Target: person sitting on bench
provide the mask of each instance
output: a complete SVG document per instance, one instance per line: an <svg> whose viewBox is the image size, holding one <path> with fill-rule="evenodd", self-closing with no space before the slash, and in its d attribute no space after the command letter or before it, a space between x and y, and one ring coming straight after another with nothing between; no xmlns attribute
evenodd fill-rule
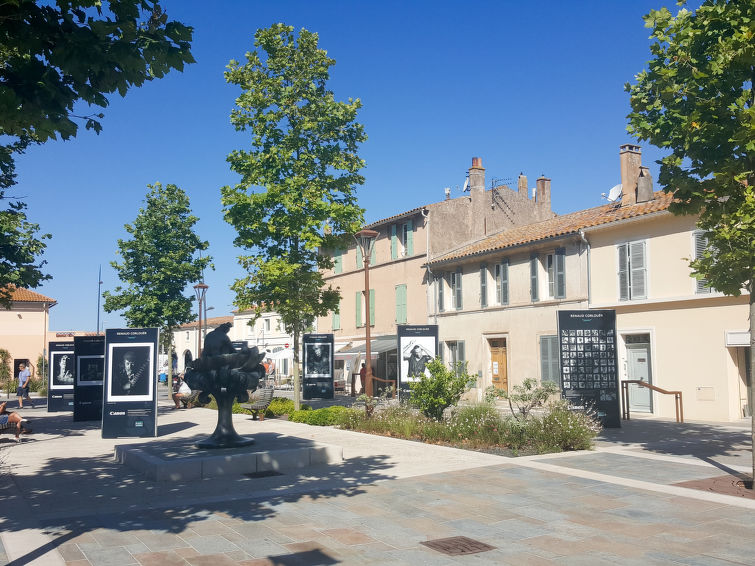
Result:
<svg viewBox="0 0 755 566"><path fill-rule="evenodd" d="M181 399L187 399L192 396L192 391L187 383L184 381L182 376L179 376L179 384L172 396L172 398L175 404L175 409L181 409Z"/></svg>
<svg viewBox="0 0 755 566"><path fill-rule="evenodd" d="M15 436L18 441L21 432L28 434L32 432L28 425L28 421L24 419L17 413L7 410L6 406L8 402L0 403L0 428L4 428L7 426L11 426L15 427Z"/></svg>

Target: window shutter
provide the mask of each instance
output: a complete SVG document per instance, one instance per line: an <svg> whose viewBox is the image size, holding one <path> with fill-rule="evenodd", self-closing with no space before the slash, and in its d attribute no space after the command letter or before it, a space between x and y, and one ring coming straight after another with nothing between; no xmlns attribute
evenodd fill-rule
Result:
<svg viewBox="0 0 755 566"><path fill-rule="evenodd" d="M407 223L407 227L406 250L406 256L413 256L414 252L413 247L413 221L409 220Z"/></svg>
<svg viewBox="0 0 755 566"><path fill-rule="evenodd" d="M407 288L406 284L396 285L396 322L400 324L405 324L407 321Z"/></svg>
<svg viewBox="0 0 755 566"><path fill-rule="evenodd" d="M457 344L457 361L462 362L462 363L466 361L465 354L465 345L464 341L458 341Z"/></svg>
<svg viewBox="0 0 755 566"><path fill-rule="evenodd" d="M391 226L391 258L395 260L398 256L397 247L398 243L397 238L397 227L395 224Z"/></svg>
<svg viewBox="0 0 755 566"><path fill-rule="evenodd" d="M370 326L374 326L375 322L375 289L370 289L369 292L370 301L369 318L369 322Z"/></svg>
<svg viewBox="0 0 755 566"><path fill-rule="evenodd" d="M335 330L339 330L340 328L340 312L336 311L334 311L332 317L332 329Z"/></svg>
<svg viewBox="0 0 755 566"><path fill-rule="evenodd" d="M534 303L539 300L538 285L538 258L536 254L532 254L530 260L530 265L531 299Z"/></svg>
<svg viewBox="0 0 755 566"><path fill-rule="evenodd" d="M694 231L695 259L700 259L708 245L708 239L703 231ZM708 284L707 279L696 279L696 293L700 294L711 293L712 289Z"/></svg>
<svg viewBox="0 0 755 566"><path fill-rule="evenodd" d="M372 244L372 246L370 256L370 264L371 266L376 264L376 257L377 241L375 240Z"/></svg>
<svg viewBox="0 0 755 566"><path fill-rule="evenodd" d="M438 291L438 308L439 312L444 312L444 277L442 273L440 276L436 277L436 283Z"/></svg>
<svg viewBox="0 0 755 566"><path fill-rule="evenodd" d="M356 327L362 327L362 292L358 291L356 293L356 317L355 321Z"/></svg>
<svg viewBox="0 0 755 566"><path fill-rule="evenodd" d="M559 376L560 370L558 344L557 336L541 336L540 341L541 382L551 381L557 384L560 384Z"/></svg>
<svg viewBox="0 0 755 566"><path fill-rule="evenodd" d="M500 265L500 304L505 305L509 303L509 259L503 259Z"/></svg>
<svg viewBox="0 0 755 566"><path fill-rule="evenodd" d="M461 311L462 307L462 268L457 268L456 275L455 304L456 309Z"/></svg>
<svg viewBox="0 0 755 566"><path fill-rule="evenodd" d="M622 244L617 247L618 253L618 271L619 293L619 299L623 301L629 300L629 284L628 261L628 244Z"/></svg>
<svg viewBox="0 0 755 566"><path fill-rule="evenodd" d="M343 254L342 250L336 250L333 257L334 261L334 274L338 274L342 273L343 267Z"/></svg>
<svg viewBox="0 0 755 566"><path fill-rule="evenodd" d="M566 287L565 272L565 260L566 252L565 248L558 248L555 253L555 298L562 299L566 297L566 292L565 285Z"/></svg>
<svg viewBox="0 0 755 566"><path fill-rule="evenodd" d="M356 248L356 265L357 269L360 269L364 267L363 260L363 256L361 246L357 245Z"/></svg>
<svg viewBox="0 0 755 566"><path fill-rule="evenodd" d="M444 342L439 342L438 347L438 357L442 363L445 363L445 351L446 347Z"/></svg>
<svg viewBox="0 0 755 566"><path fill-rule="evenodd" d="M487 273L488 271L487 264L481 264L480 269L480 304L481 308L487 308Z"/></svg>
<svg viewBox="0 0 755 566"><path fill-rule="evenodd" d="M630 245L630 255L629 259L631 272L631 279L630 283L631 287L630 293L631 299L643 299L647 297L646 288L645 242L632 242Z"/></svg>

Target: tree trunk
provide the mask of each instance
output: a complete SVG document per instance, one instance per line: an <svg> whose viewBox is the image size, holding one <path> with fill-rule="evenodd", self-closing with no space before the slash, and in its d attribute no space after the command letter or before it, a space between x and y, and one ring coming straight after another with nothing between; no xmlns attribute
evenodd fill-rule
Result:
<svg viewBox="0 0 755 566"><path fill-rule="evenodd" d="M295 329L293 334L294 340L293 339L294 355L293 362L294 382L293 386L294 390L294 410L300 410L300 385L299 362L299 339L300 333L298 329Z"/></svg>

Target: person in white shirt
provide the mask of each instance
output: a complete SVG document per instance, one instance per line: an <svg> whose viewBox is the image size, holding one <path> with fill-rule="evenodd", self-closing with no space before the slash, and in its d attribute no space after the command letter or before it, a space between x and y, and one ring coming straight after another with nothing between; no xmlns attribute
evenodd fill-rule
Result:
<svg viewBox="0 0 755 566"><path fill-rule="evenodd" d="M189 398L192 394L192 391L186 382L184 381L182 376L179 376L179 385L177 391L173 393L172 398L175 404L175 409L181 409L181 400Z"/></svg>

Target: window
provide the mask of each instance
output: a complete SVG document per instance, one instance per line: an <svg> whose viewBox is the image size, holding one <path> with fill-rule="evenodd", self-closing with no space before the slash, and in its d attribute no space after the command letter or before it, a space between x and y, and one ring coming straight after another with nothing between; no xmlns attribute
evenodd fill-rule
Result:
<svg viewBox="0 0 755 566"><path fill-rule="evenodd" d="M482 263L480 267L480 304L481 308L486 308L488 303L487 302L487 279L488 269L487 264Z"/></svg>
<svg viewBox="0 0 755 566"><path fill-rule="evenodd" d="M340 330L340 301L339 304L332 314L332 330Z"/></svg>
<svg viewBox="0 0 755 566"><path fill-rule="evenodd" d="M270 318L266 318L264 322L264 327L265 331L270 331L271 327L271 320Z"/></svg>
<svg viewBox="0 0 755 566"><path fill-rule="evenodd" d="M190 333L188 330L186 333L186 338L185 338L188 342L190 334Z"/></svg>
<svg viewBox="0 0 755 566"><path fill-rule="evenodd" d="M538 258L536 254L532 254L530 258L530 285L531 301L535 302L539 300L538 277Z"/></svg>
<svg viewBox="0 0 755 566"><path fill-rule="evenodd" d="M342 250L336 250L333 257L334 265L334 274L338 274L342 273L343 269L343 254Z"/></svg>
<svg viewBox="0 0 755 566"><path fill-rule="evenodd" d="M545 382L550 381L560 386L560 371L559 350L558 337L554 335L540 336L540 353L541 375L541 382Z"/></svg>
<svg viewBox="0 0 755 566"><path fill-rule="evenodd" d="M457 268L456 272L450 272L450 280L452 307L457 310L462 310L462 268Z"/></svg>
<svg viewBox="0 0 755 566"><path fill-rule="evenodd" d="M444 289L445 279L443 273L435 277L438 297L438 311L443 313L444 309Z"/></svg>
<svg viewBox="0 0 755 566"><path fill-rule="evenodd" d="M364 326L364 291L356 291L356 326L360 327ZM369 289L370 297L369 296L370 303L369 316L370 326L374 326L375 320L375 289Z"/></svg>
<svg viewBox="0 0 755 566"><path fill-rule="evenodd" d="M694 251L694 259L698 259L702 258L703 252L708 246L708 239L704 231L700 230L693 231ZM713 288L708 285L708 281L705 279L696 279L695 284L695 292L698 294L705 294L713 292Z"/></svg>
<svg viewBox="0 0 755 566"><path fill-rule="evenodd" d="M392 225L391 230L391 258L396 259L402 257L408 257L414 255L413 246L413 222L410 220L402 224Z"/></svg>
<svg viewBox="0 0 755 566"><path fill-rule="evenodd" d="M459 374L464 371L465 353L464 341L449 341L445 343L448 351L448 361L449 367L456 370L457 374Z"/></svg>
<svg viewBox="0 0 755 566"><path fill-rule="evenodd" d="M623 301L628 300L644 299L647 298L646 250L646 244L644 240L639 242L630 242L617 246L618 256L618 265L619 299Z"/></svg>
<svg viewBox="0 0 755 566"><path fill-rule="evenodd" d="M554 253L544 256L544 269L547 275L548 288L547 293L548 298L565 298L565 248L558 248Z"/></svg>
<svg viewBox="0 0 755 566"><path fill-rule="evenodd" d="M509 264L508 259L504 259L499 263L495 267L496 291L496 300L499 305L507 305L509 301Z"/></svg>
<svg viewBox="0 0 755 566"><path fill-rule="evenodd" d="M405 324L407 321L407 288L406 284L402 284L395 287L396 299L396 322L399 324Z"/></svg>

